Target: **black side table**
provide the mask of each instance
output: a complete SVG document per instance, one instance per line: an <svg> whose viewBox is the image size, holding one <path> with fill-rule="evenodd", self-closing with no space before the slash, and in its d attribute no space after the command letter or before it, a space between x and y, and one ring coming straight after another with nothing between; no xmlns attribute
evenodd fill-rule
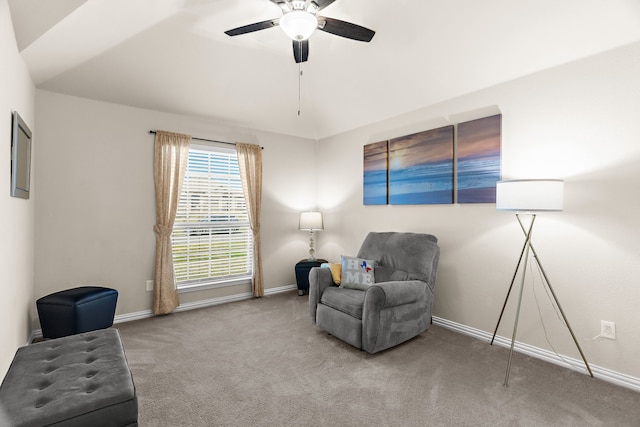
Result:
<svg viewBox="0 0 640 427"><path fill-rule="evenodd" d="M320 267L322 263L326 263L329 261L322 259L317 259L313 261L309 261L308 259L303 259L298 262L295 266L295 272L298 291L299 297L309 290L309 274L310 270L314 267Z"/></svg>

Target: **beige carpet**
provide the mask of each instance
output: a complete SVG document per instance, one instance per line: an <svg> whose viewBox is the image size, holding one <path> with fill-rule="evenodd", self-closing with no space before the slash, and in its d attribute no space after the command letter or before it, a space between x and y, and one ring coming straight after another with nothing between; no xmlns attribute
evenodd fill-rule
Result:
<svg viewBox="0 0 640 427"><path fill-rule="evenodd" d="M502 385L508 350L435 326L407 343L375 355L362 352L317 329L309 319L307 298L293 291L267 297L226 304L118 325L137 388L140 426L523 426L640 426L640 394L563 368L518 354L514 356L509 388Z"/></svg>

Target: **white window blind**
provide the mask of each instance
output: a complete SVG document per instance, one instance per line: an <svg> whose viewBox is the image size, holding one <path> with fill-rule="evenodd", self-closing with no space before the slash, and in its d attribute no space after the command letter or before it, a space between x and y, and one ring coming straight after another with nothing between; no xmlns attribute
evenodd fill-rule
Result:
<svg viewBox="0 0 640 427"><path fill-rule="evenodd" d="M235 150L224 149L213 147L192 145L189 151L188 163L172 235L172 243L175 277L178 288L186 288L205 285L232 283L242 279L250 279L253 275L253 266L252 235L249 224L245 199L243 193L238 164Z"/></svg>

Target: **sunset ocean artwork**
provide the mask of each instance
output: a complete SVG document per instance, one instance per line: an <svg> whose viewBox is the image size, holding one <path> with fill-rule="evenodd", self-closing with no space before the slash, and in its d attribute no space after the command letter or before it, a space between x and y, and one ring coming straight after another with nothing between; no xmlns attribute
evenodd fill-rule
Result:
<svg viewBox="0 0 640 427"><path fill-rule="evenodd" d="M454 127L451 125L389 140L389 203L397 205L428 204L453 204L453 131Z"/></svg>
<svg viewBox="0 0 640 427"><path fill-rule="evenodd" d="M364 172L363 201L364 205L384 205L388 203L388 141L383 141L375 143L364 145Z"/></svg>
<svg viewBox="0 0 640 427"><path fill-rule="evenodd" d="M496 182L501 179L501 114L458 124L457 147L457 203L496 203Z"/></svg>

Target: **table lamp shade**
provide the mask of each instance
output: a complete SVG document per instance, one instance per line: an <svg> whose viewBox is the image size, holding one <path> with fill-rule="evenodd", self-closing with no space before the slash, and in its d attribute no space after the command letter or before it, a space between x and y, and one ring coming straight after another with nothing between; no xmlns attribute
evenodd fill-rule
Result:
<svg viewBox="0 0 640 427"><path fill-rule="evenodd" d="M496 191L496 210L502 210L527 212L540 211L563 211L564 180L555 179L526 179L524 180L507 180L497 182Z"/></svg>
<svg viewBox="0 0 640 427"><path fill-rule="evenodd" d="M323 230L323 218L321 212L313 211L309 211L307 212L301 212L299 222L299 230Z"/></svg>

